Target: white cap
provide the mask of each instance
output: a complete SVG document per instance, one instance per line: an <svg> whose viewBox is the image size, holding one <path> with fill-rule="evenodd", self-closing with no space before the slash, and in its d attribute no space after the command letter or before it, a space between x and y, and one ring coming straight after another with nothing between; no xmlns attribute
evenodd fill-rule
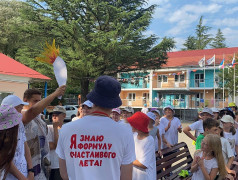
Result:
<svg viewBox="0 0 238 180"><path fill-rule="evenodd" d="M120 115L121 114L121 110L118 108L114 108L113 107L112 112L116 112Z"/></svg>
<svg viewBox="0 0 238 180"><path fill-rule="evenodd" d="M65 113L66 115L66 109L62 106L58 106L60 105L56 106L55 106L52 112L54 114L61 113Z"/></svg>
<svg viewBox="0 0 238 180"><path fill-rule="evenodd" d="M134 109L133 108L128 106L129 107L125 107L122 111L126 111L130 113L134 114Z"/></svg>
<svg viewBox="0 0 238 180"><path fill-rule="evenodd" d="M29 103L22 101L18 96L14 95L8 95L8 96L4 98L1 104L2 105L7 105L15 107L22 104L23 105L29 105Z"/></svg>
<svg viewBox="0 0 238 180"><path fill-rule="evenodd" d="M146 115L151 119L155 121L156 119L156 115L152 112L148 112Z"/></svg>
<svg viewBox="0 0 238 180"><path fill-rule="evenodd" d="M164 113L165 109L170 109L174 112L172 113L175 113L174 108L170 105L169 105L163 108L163 114L166 114Z"/></svg>
<svg viewBox="0 0 238 180"><path fill-rule="evenodd" d="M225 122L229 122L233 124L235 123L234 118L233 120L232 116L228 115L224 115L220 120L220 121Z"/></svg>
<svg viewBox="0 0 238 180"><path fill-rule="evenodd" d="M82 105L85 105L89 107L90 108L94 107L93 106L93 103L90 101L89 100L85 101Z"/></svg>
<svg viewBox="0 0 238 180"><path fill-rule="evenodd" d="M219 113L219 110L217 108L214 107L210 109L213 111L211 112L215 113L213 112Z"/></svg>
<svg viewBox="0 0 238 180"><path fill-rule="evenodd" d="M209 108L206 107L202 110L201 115L203 113L207 113L211 115L212 117L214 115L212 110Z"/></svg>

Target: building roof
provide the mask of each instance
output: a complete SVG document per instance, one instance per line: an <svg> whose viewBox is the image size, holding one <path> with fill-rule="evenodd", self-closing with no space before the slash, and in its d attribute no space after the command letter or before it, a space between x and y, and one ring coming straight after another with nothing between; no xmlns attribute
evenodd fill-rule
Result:
<svg viewBox="0 0 238 180"><path fill-rule="evenodd" d="M217 65L219 65L223 59L224 57L225 59L225 64L227 63L231 63L231 59L233 58L234 54L234 53L238 53L238 47L234 47L232 48L226 48L212 49L196 50L180 51L174 52L170 52L168 53L168 57L167 64L163 65L162 68L176 67L187 66L198 66L198 63L205 55L206 61L215 55L216 66Z"/></svg>
<svg viewBox="0 0 238 180"><path fill-rule="evenodd" d="M0 74L10 75L17 76L33 78L35 79L50 80L50 78L41 74L38 72L24 65L9 57L1 53L0 54Z"/></svg>

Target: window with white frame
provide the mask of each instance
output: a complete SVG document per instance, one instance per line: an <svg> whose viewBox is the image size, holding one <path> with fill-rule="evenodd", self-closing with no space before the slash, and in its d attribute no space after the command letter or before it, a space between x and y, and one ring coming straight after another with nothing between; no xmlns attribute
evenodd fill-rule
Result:
<svg viewBox="0 0 238 180"><path fill-rule="evenodd" d="M184 82L185 78L186 77L182 74L183 75L175 75L175 82Z"/></svg>
<svg viewBox="0 0 238 180"><path fill-rule="evenodd" d="M162 82L168 82L168 76L166 75L162 75Z"/></svg>
<svg viewBox="0 0 238 180"><path fill-rule="evenodd" d="M148 100L149 100L149 93L143 93L143 99Z"/></svg>
<svg viewBox="0 0 238 180"><path fill-rule="evenodd" d="M136 96L135 93L129 93L128 96L129 101L135 101Z"/></svg>
<svg viewBox="0 0 238 180"><path fill-rule="evenodd" d="M199 81L200 83L203 82L204 82L204 74L202 73L200 74L195 74L195 80Z"/></svg>

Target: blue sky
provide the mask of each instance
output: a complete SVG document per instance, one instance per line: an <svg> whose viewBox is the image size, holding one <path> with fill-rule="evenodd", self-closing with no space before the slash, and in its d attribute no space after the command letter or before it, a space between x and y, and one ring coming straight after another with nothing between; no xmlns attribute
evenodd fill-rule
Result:
<svg viewBox="0 0 238 180"><path fill-rule="evenodd" d="M195 35L195 28L198 23L201 16L203 16L203 24L212 28L208 33L213 35L215 38L218 28L220 28L226 39L226 45L229 47L238 47L238 0L148 0L148 5L154 4L158 5L154 13L152 22L145 34L154 34L161 38L165 36L169 37L173 37L176 42L176 48L172 51L177 51L184 47L183 44L189 35Z"/></svg>

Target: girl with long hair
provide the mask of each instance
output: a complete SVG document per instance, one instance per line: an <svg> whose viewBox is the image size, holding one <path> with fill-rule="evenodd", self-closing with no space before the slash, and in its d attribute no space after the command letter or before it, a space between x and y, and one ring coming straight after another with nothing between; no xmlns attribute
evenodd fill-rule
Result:
<svg viewBox="0 0 238 180"><path fill-rule="evenodd" d="M224 160L222 153L222 147L220 137L217 135L211 134L207 134L209 135L206 135L202 142L201 146L201 150L196 151L195 153L193 162L191 168L191 172L193 173L192 180L212 180L216 178L218 172L219 174L219 178L217 179L224 179L227 173L226 170Z"/></svg>
<svg viewBox="0 0 238 180"><path fill-rule="evenodd" d="M0 108L0 179L5 179L10 169L13 164L12 160L13 160L15 153L18 140L18 132L19 124L22 118L21 114L17 112L15 108L5 105L1 105ZM24 179L24 177L20 177L17 179Z"/></svg>

